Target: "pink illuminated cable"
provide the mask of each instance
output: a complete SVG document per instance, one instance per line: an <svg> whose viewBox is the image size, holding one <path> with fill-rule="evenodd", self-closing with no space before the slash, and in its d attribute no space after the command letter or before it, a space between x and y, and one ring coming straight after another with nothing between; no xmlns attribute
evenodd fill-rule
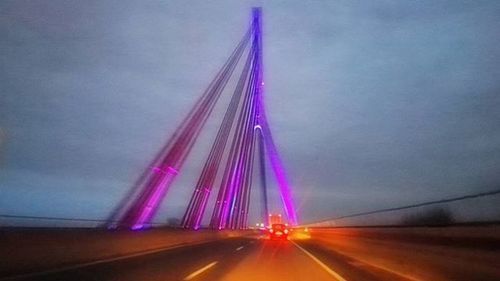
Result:
<svg viewBox="0 0 500 281"><path fill-rule="evenodd" d="M223 68L222 74L215 77L215 83L211 83L210 88L202 98L201 103L197 103L195 111L191 111L187 118L188 122L183 122L182 130L179 134L175 134L175 141L171 142L168 152L164 153L163 159L159 161L160 167L174 167L178 170L182 165L201 129L205 123L215 104L237 63L248 40L249 33L247 33L233 53L228 61ZM138 196L128 209L123 218L124 224L134 228L148 223L154 215L156 211L175 175L167 175L156 173L148 173L147 179L144 183L142 194Z"/></svg>

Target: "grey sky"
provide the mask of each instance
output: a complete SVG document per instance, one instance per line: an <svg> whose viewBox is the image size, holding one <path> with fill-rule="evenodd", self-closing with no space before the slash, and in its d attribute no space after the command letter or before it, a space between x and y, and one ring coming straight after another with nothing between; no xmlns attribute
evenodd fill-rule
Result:
<svg viewBox="0 0 500 281"><path fill-rule="evenodd" d="M264 1L102 1L48 1L1 1L0 6L0 126L2 133L0 188L0 213L90 217L105 217L131 186L134 180L173 130L228 56L248 26L250 7L262 4L264 11L264 55L267 109L275 139L282 155L299 209L300 220L304 221L490 189L500 184L500 45L500 1ZM217 119L210 123L160 211L159 221L181 214L206 154Z"/></svg>

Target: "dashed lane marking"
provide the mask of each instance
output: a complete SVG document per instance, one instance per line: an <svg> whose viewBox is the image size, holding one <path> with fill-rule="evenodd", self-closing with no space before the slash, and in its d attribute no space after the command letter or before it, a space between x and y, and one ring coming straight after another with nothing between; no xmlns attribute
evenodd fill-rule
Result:
<svg viewBox="0 0 500 281"><path fill-rule="evenodd" d="M215 261L207 265L192 273L184 278L184 280L190 280L194 278L200 274L214 266L219 262L217 261Z"/></svg>

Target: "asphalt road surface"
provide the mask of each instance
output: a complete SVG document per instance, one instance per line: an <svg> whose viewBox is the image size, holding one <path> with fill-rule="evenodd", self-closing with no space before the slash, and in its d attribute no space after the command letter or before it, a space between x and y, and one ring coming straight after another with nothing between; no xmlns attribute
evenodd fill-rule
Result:
<svg viewBox="0 0 500 281"><path fill-rule="evenodd" d="M0 280L106 280L126 281L171 280L274 280L307 280L369 281L386 280L415 280L371 265L341 254L325 246L319 241L313 239L280 241L270 240L265 237L257 238L234 238L176 248L163 251L95 263L88 265L63 269L47 272Z"/></svg>

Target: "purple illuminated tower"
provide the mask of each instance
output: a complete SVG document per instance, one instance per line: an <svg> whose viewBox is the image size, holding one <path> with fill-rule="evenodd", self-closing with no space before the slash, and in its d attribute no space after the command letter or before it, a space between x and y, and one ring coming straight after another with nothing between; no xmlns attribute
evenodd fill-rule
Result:
<svg viewBox="0 0 500 281"><path fill-rule="evenodd" d="M176 176L180 171L187 157L219 98L225 92L232 92L231 98L208 156L204 164L181 224L186 228L198 229L201 225L213 186L219 186L217 196L210 221L210 226L215 229L240 229L247 228L254 162L256 156L260 158L262 191L264 204L263 221L267 221L267 200L264 164L267 157L277 180L283 205L289 224L297 225L297 218L285 172L270 131L263 102L264 83L263 78L262 33L262 8L252 8L251 26L219 72L173 135L138 181L136 186L113 214L113 227L125 226L134 229L138 229L148 226ZM237 77L234 90L224 91L240 61L242 61L241 74Z"/></svg>
<svg viewBox="0 0 500 281"><path fill-rule="evenodd" d="M262 12L261 8L253 8L253 14L254 22L253 27L255 36L258 37L256 46L258 50L259 68L258 67L259 75L257 97L258 102L257 115L257 123L254 127L260 129L262 138L263 138L271 164L279 185L281 198L283 203L284 210L288 219L288 222L292 225L297 225L297 217L285 171L284 167L280 158L270 130L265 111L263 100L264 85L263 78L262 34ZM266 217L264 221L267 221L267 214Z"/></svg>

